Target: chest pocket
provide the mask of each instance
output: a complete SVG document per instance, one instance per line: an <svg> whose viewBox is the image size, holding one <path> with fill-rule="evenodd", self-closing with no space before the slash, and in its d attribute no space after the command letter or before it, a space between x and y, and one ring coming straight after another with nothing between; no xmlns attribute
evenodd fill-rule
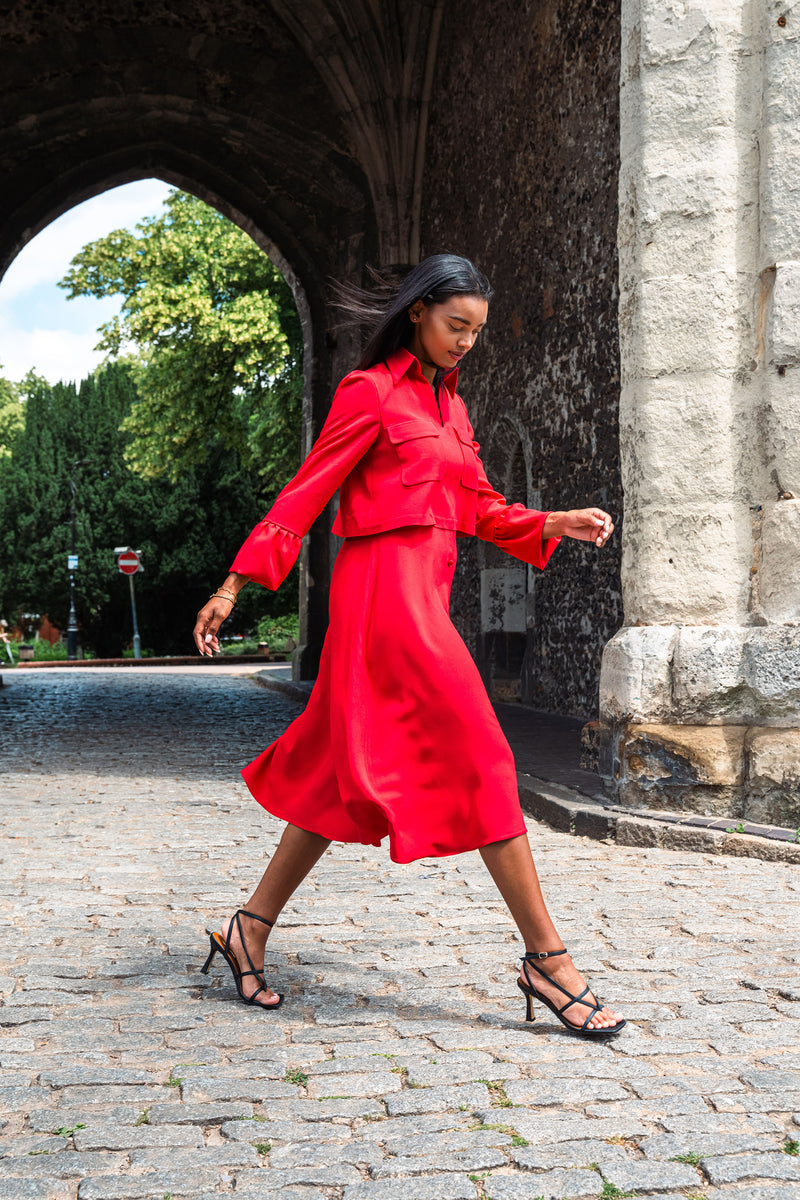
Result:
<svg viewBox="0 0 800 1200"><path fill-rule="evenodd" d="M463 459L463 466L461 476L461 485L470 489L477 490L479 486L477 456L472 441L466 434L456 430Z"/></svg>
<svg viewBox="0 0 800 1200"><path fill-rule="evenodd" d="M444 474L444 464L440 442L441 429L429 422L418 420L406 420L387 427L387 436L395 448L400 462L401 481L405 486L442 479Z"/></svg>

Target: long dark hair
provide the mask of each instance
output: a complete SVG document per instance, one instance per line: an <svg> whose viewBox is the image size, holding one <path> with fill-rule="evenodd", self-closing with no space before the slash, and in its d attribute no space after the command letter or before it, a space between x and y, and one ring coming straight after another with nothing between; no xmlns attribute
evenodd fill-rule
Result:
<svg viewBox="0 0 800 1200"><path fill-rule="evenodd" d="M436 254L426 258L400 279L370 271L376 286L371 289L342 284L334 284L335 303L346 315L346 323L370 325L370 333L357 365L357 369L365 370L384 360L412 339L414 329L407 312L420 298L426 306L441 303L456 295L476 296L488 301L493 292L487 278L469 259L451 254Z"/></svg>

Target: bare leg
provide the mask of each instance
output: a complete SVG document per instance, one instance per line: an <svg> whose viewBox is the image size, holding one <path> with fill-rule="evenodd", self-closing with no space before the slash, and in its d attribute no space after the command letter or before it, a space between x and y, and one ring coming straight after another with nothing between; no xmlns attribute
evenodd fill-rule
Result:
<svg viewBox="0 0 800 1200"><path fill-rule="evenodd" d="M331 843L330 840L288 824L267 868L250 899L243 907L273 922L277 919L285 904ZM264 951L270 929L261 922L242 916L240 920L248 952L256 968L263 971ZM243 951L238 932L235 925L231 935L231 947L241 967L246 968L247 959ZM241 982L245 995L252 995L260 985L256 976L248 976ZM269 1007L277 1003L277 994L268 989L266 993L260 993L256 1001ZM226 938L231 921L222 924L222 935Z"/></svg>
<svg viewBox="0 0 800 1200"><path fill-rule="evenodd" d="M506 903L525 943L526 951L546 951L563 949L563 945L546 907L527 837L521 835L482 847L480 852L484 862ZM553 959L540 960L537 965L572 994L578 994L587 986L567 954ZM622 1015L604 1007L589 1023L589 1028L605 1028L616 1024ZM560 1007L568 1001L560 991L536 974L536 986ZM574 1004L564 1016L579 1029L591 1010L591 1006Z"/></svg>

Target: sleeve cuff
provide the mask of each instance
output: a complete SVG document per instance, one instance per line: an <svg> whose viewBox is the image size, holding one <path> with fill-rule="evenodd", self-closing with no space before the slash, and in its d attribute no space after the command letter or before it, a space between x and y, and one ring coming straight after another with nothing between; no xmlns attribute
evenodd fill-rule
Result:
<svg viewBox="0 0 800 1200"><path fill-rule="evenodd" d="M269 520L263 520L255 527L238 552L230 568L231 573L241 574L271 590L276 590L285 579L298 558L302 544L301 536Z"/></svg>
<svg viewBox="0 0 800 1200"><path fill-rule="evenodd" d="M544 568L561 540L561 537L543 538L542 531L549 512L540 512L528 509L520 504L513 504L504 510L498 517L493 534L493 541L500 549L513 556L540 569Z"/></svg>

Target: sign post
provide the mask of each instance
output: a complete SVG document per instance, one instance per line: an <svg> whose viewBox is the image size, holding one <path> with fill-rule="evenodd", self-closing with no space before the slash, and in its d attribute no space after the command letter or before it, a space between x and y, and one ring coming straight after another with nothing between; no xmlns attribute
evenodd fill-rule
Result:
<svg viewBox="0 0 800 1200"><path fill-rule="evenodd" d="M141 568L140 553L127 547L116 547L114 551L117 561L118 570L122 573L127 575L129 579L133 629L133 646L135 659L141 659L141 641L138 626L135 600L134 583L134 576Z"/></svg>

